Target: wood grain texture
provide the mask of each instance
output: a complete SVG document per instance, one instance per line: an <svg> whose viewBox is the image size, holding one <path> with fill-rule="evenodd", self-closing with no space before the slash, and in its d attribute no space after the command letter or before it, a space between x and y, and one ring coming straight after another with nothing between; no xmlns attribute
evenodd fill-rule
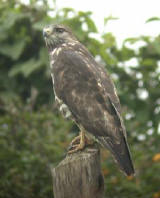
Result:
<svg viewBox="0 0 160 198"><path fill-rule="evenodd" d="M94 146L84 149L83 151L67 155L65 159L61 161L59 165L55 168L52 170L53 178L53 184L54 198L103 198L104 188L104 182L103 177L101 172L100 159L100 153L98 148L94 145Z"/></svg>

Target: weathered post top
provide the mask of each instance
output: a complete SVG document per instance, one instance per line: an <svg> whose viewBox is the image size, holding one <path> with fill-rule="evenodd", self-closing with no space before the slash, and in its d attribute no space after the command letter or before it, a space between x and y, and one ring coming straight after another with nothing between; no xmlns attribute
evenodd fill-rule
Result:
<svg viewBox="0 0 160 198"><path fill-rule="evenodd" d="M100 153L98 147L94 145L84 149L83 151L79 151L79 152L67 155L65 159L62 161L60 163L57 167L52 170L53 176L53 184L54 198L103 198L104 186L104 182L103 177L101 172L100 159Z"/></svg>

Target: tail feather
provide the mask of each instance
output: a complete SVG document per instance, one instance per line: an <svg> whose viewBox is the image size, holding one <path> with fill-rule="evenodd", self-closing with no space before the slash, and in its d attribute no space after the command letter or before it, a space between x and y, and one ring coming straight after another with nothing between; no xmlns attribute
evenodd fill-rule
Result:
<svg viewBox="0 0 160 198"><path fill-rule="evenodd" d="M128 176L133 175L135 173L131 157L128 145L127 144L125 137L123 137L121 143L119 144L114 143L110 138L104 137L97 137L98 140L101 145L110 150L114 157L114 158L120 167L121 170Z"/></svg>

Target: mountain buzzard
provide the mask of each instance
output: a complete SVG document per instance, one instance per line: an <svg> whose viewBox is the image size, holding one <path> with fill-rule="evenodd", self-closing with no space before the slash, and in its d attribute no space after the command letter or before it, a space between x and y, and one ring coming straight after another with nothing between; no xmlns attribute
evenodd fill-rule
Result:
<svg viewBox="0 0 160 198"><path fill-rule="evenodd" d="M79 127L81 131L79 136L80 142L71 152L75 152L84 148L86 141L85 133L87 132L93 136L101 145L110 150L122 170L128 175L134 174L134 170L126 138L126 133L121 114L121 109L119 99L112 81L106 71L104 67L98 64L89 52L76 38L72 33L70 29L62 25L51 25L43 29L43 34L50 57L50 61L51 73L55 98L59 106L60 111L64 114L65 117L73 119Z"/></svg>

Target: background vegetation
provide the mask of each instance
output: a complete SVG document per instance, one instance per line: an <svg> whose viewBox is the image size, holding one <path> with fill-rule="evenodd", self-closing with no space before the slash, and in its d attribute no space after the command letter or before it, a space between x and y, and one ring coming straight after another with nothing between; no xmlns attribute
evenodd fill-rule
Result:
<svg viewBox="0 0 160 198"><path fill-rule="evenodd" d="M60 161L64 156L67 146L77 130L73 123L65 120L60 116L55 107L49 68L48 56L42 36L42 29L46 24L53 23L61 23L69 25L80 41L88 48L98 61L105 65L107 69L111 74L118 90L123 110L123 115L128 133L128 139L131 149L136 170L136 176L128 178L123 175L117 168L108 152L102 150L102 164L105 177L106 193L106 197L119 198L160 198L160 127L159 123L160 117L160 36L153 38L149 36L142 36L138 38L127 38L124 42L122 47L118 49L115 37L109 32L105 32L96 39L94 35L98 34L96 26L91 18L91 12L77 12L71 8L67 8L60 10L50 9L45 0L39 4L32 0L29 5L25 5L19 2L9 0L0 2L0 116L0 198L46 198L53 197L52 188L52 182L50 168ZM154 18L147 21L158 20L160 18ZM105 19L105 26L110 18Z"/></svg>

